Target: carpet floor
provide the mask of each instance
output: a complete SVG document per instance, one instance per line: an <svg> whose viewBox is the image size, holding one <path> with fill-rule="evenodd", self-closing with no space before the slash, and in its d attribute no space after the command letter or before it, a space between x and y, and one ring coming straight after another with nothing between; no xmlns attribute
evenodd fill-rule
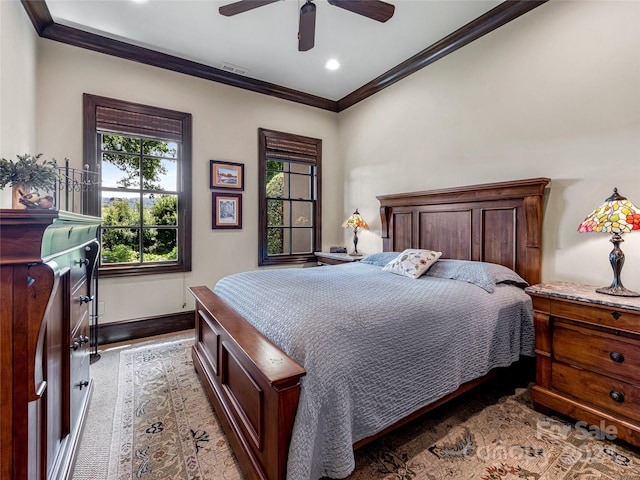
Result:
<svg viewBox="0 0 640 480"><path fill-rule="evenodd" d="M531 408L526 379L491 382L447 404L356 452L356 468L349 480L472 480L640 480L640 450L618 441L604 438L604 433L562 417L545 417ZM242 480L236 461L195 373L191 360L192 332L130 345L110 346L102 351L100 360L91 366L95 386L72 480L131 480L135 479L164 480Z"/></svg>

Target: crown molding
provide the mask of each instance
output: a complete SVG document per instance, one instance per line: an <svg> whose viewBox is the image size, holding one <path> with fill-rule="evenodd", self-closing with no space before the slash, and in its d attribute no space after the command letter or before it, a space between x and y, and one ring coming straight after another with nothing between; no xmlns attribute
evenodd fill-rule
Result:
<svg viewBox="0 0 640 480"><path fill-rule="evenodd" d="M506 1L412 57L337 101L328 99L260 80L254 79L174 56L74 28L55 23L44 0L20 0L23 6L40 37L172 71L310 106L334 112L340 112L375 94L449 54L541 5L549 0L512 0Z"/></svg>
<svg viewBox="0 0 640 480"><path fill-rule="evenodd" d="M338 111L342 111L371 96L429 65L464 46L489 33L535 8L547 2L549 0L519 0L504 2L432 45L349 94L338 101Z"/></svg>

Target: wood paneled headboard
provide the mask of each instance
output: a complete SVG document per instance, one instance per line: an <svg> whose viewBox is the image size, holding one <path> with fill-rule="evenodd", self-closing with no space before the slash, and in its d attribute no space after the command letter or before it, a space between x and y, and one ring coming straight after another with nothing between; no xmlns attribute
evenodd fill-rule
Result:
<svg viewBox="0 0 640 480"><path fill-rule="evenodd" d="M193 349L194 366L197 370L246 477L276 480L285 479L289 446L299 399L301 378L306 374L305 369L289 357L206 286L189 288L196 299L195 342ZM540 282L541 259L540 255L543 193L549 178L534 179L402 194L380 196L384 251L400 251L406 248L425 248L442 250L445 258L482 260L510 266L531 284ZM459 388L374 435L360 440L353 445L357 448L478 385L490 377L490 374L463 384Z"/></svg>
<svg viewBox="0 0 640 480"><path fill-rule="evenodd" d="M541 279L541 252L543 205L544 190L551 180L547 178L529 179L458 187L410 193L383 195L379 196L383 244L383 251L401 251L408 248L421 248L444 252L442 258L474 260L500 264L511 268L531 284L539 283Z"/></svg>

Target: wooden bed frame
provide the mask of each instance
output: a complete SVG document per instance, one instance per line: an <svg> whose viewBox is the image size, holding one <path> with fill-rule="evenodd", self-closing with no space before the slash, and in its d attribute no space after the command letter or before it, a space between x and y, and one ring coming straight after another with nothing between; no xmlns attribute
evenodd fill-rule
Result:
<svg viewBox="0 0 640 480"><path fill-rule="evenodd" d="M193 353L194 364L246 478L276 480L285 479L288 449L299 398L301 378L306 371L247 322L208 288L201 286L189 288L196 299L195 342ZM407 248L425 248L444 252L442 258L466 259L502 264L514 270L531 284L539 283L541 270L541 235L544 190L550 180L546 178L531 179L410 193L379 196L383 244L383 251L401 251ZM353 445L358 448L487 380L489 375L463 385L457 390L379 433Z"/></svg>

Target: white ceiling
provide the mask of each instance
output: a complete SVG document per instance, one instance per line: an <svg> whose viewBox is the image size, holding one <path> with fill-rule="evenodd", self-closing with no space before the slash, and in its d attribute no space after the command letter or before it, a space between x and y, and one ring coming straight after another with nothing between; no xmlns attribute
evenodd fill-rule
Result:
<svg viewBox="0 0 640 480"><path fill-rule="evenodd" d="M149 0L143 4L128 0L46 0L54 22L187 59L221 69L224 62L248 70L245 76L337 101L501 3L497 0L386 0L396 6L394 16L384 24L328 4L326 0L317 0L315 47L306 53L297 51L298 12L304 0L284 0L230 17L220 15L217 8L236 0ZM338 71L329 71L323 66L331 57L337 59L342 65Z"/></svg>

